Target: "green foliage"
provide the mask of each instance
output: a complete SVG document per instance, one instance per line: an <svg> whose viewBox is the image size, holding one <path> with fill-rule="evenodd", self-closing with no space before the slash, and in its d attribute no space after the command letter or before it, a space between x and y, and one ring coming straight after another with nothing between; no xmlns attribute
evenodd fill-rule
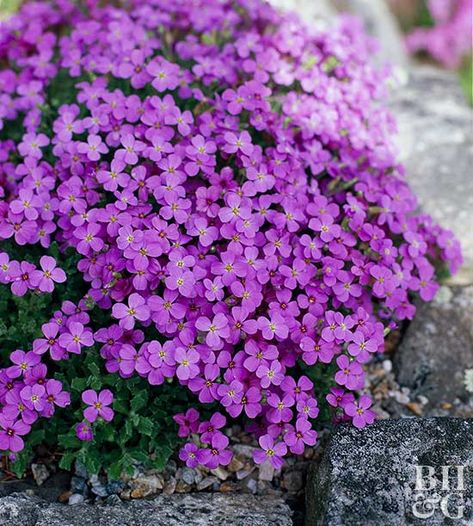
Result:
<svg viewBox="0 0 473 526"><path fill-rule="evenodd" d="M0 0L0 20L2 17L2 15L12 13L17 10L21 2L21 0Z"/></svg>
<svg viewBox="0 0 473 526"><path fill-rule="evenodd" d="M468 102L473 107L473 54L472 56L467 57L460 71L460 80Z"/></svg>
<svg viewBox="0 0 473 526"><path fill-rule="evenodd" d="M146 380L138 377L123 379L106 371L97 345L61 362L48 361L48 378L54 377L63 383L63 388L71 393L71 405L63 409L57 408L56 413L51 419L40 418L33 426L33 431L25 438L26 447L17 457L10 469L18 476L22 476L34 456L38 445L46 446L59 460L59 466L63 469L70 469L77 460L85 465L90 474L105 470L111 478L116 478L122 473L132 473L134 464L139 463L149 468L163 469L179 442L176 438L177 427L172 418L177 412L186 410L189 404L188 391L173 382L156 387L150 386ZM64 298L78 303L87 289L76 267L80 257L74 251L60 252L57 245L53 244L47 252L57 258L59 266L66 271L68 279L65 284L57 286L53 294L38 294L29 292L22 298L12 295L7 285L0 285L0 354L2 366L7 366L10 353L17 349L30 350L34 339L41 336L41 325L48 322L55 310L59 309ZM81 393L88 388L98 390L109 388L114 394L113 408L116 414L111 424L100 420L93 424L94 440L90 442L82 442L76 437L75 426L83 420L82 412L85 407L81 400ZM6 251L12 259L29 261L37 265L44 249L33 247L23 248L7 241L0 243L0 251ZM112 324L108 315L96 307L90 313L92 330Z"/></svg>

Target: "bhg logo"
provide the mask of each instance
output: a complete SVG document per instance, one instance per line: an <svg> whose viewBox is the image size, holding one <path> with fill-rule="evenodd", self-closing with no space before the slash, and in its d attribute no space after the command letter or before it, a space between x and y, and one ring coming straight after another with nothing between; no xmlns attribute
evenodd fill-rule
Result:
<svg viewBox="0 0 473 526"><path fill-rule="evenodd" d="M416 465L416 476L412 507L413 514L416 518L423 519L429 519L436 513L442 513L444 517L454 520L463 518L465 513L464 490L465 492L465 466L459 465L451 465L434 467L430 466Z"/></svg>

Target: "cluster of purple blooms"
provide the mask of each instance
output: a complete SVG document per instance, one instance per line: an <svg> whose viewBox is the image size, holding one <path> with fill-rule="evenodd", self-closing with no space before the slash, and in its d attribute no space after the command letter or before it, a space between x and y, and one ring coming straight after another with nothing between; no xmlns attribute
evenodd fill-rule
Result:
<svg viewBox="0 0 473 526"><path fill-rule="evenodd" d="M0 252L0 284L11 284L11 290L14 295L22 297L30 290L46 293L53 292L55 283L64 283L66 280L66 274L62 269L57 268L56 261L52 256L43 256L40 260L40 269L27 261L19 262L15 260L11 260L6 252Z"/></svg>
<svg viewBox="0 0 473 526"><path fill-rule="evenodd" d="M449 69L458 69L466 58L471 57L473 44L473 5L471 0L427 0L427 6L435 25L428 28L420 27L413 30L407 37L407 44L410 51L416 53L421 51L426 52L437 61Z"/></svg>
<svg viewBox="0 0 473 526"><path fill-rule="evenodd" d="M313 32L292 15L281 15L261 0L189 0L128 2L128 8L104 7L90 0L84 12L67 0L24 4L19 14L0 26L0 85L0 126L20 117L25 130L21 141L0 140L0 239L13 239L18 245L40 244L47 250L54 239L64 249L72 246L82 257L77 267L90 289L78 306L67 301L42 327L43 337L32 342L32 350L12 353L12 365L0 370L1 449L17 452L36 417L49 417L70 400L58 381L46 378L47 363L99 348L106 370L126 378L139 374L153 386L172 380L189 389L201 403L218 403L221 409L207 422L201 422L195 408L176 416L180 437L191 437L179 455L190 466L200 463L212 468L230 462L223 412L232 418L247 417L261 447L254 461L269 461L277 468L286 452L299 453L316 441L313 423L319 411L312 381L300 368L332 363L337 369L327 399L338 418L362 427L374 419L369 397L357 394L364 389L363 364L383 349L385 332L415 314L414 297L431 300L437 288L434 263L443 261L453 272L461 262L459 246L451 233L434 224L429 216L414 213L416 202L395 162L393 117L377 102L384 97L388 73L369 66L374 47L354 20L345 17L331 32ZM41 272L2 253L0 282L10 284L15 294L31 289L46 293L64 278L50 259L41 259ZM89 406L76 430L82 440L92 439L91 422L112 419L112 393L83 392L83 401ZM55 109L47 88L63 69L77 81L75 101ZM90 327L91 304L110 312L116 322L93 333ZM50 130L41 129L43 113L53 114ZM144 337L154 328L155 338Z"/></svg>

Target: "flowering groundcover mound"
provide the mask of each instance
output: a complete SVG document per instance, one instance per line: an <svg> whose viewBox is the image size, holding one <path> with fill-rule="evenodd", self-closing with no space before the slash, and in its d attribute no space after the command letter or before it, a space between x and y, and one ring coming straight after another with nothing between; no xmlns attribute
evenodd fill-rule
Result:
<svg viewBox="0 0 473 526"><path fill-rule="evenodd" d="M425 215L415 213L416 203L395 160L393 119L382 105L390 72L370 67L374 46L354 19L341 18L338 27L326 32L309 29L292 15L282 15L260 0L155 0L102 6L101 1L25 3L18 15L0 24L0 255L2 368L0 372L0 447L19 473L25 468L35 445L46 443L65 469L78 459L93 473L105 467L111 478L131 469L134 462L163 468L176 443L175 432L186 441L178 456L191 467L200 464L210 469L230 462L229 440L224 432L228 419L240 419L260 442L253 459L280 467L287 452L299 454L316 441L315 425L320 406L331 407L335 420L351 420L359 428L375 419L364 386L363 364L383 349L385 334L415 313L414 299L432 299L439 275L456 269L462 260L457 240Z"/></svg>

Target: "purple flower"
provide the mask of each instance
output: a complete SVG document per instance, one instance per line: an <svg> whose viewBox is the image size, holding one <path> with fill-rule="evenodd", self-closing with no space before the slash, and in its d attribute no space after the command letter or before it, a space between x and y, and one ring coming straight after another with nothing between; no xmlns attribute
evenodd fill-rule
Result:
<svg viewBox="0 0 473 526"><path fill-rule="evenodd" d="M84 422L79 422L81 423L76 424L75 429L77 438L82 441L92 441L94 437L92 429L88 424Z"/></svg>
<svg viewBox="0 0 473 526"><path fill-rule="evenodd" d="M335 387L330 389L330 393L326 397L328 403L333 407L345 407L349 403L354 401L354 396L352 393L348 393L342 388Z"/></svg>
<svg viewBox="0 0 473 526"><path fill-rule="evenodd" d="M224 150L228 153L235 153L239 151L249 156L253 151L254 146L253 146L251 141L251 137L247 131L242 131L238 136L231 132L227 132L224 136L226 143Z"/></svg>
<svg viewBox="0 0 473 526"><path fill-rule="evenodd" d="M40 357L32 352L26 352L19 350L13 352L10 356L10 360L14 365L7 368L6 372L9 378L15 378L26 375L32 368L40 362Z"/></svg>
<svg viewBox="0 0 473 526"><path fill-rule="evenodd" d="M181 295L185 297L193 297L195 293L195 278L192 272L177 268L172 271L170 276L166 278L166 286L171 290L178 290Z"/></svg>
<svg viewBox="0 0 473 526"><path fill-rule="evenodd" d="M31 281L32 285L43 292L52 292L54 289L54 283L62 283L66 281L66 273L61 269L56 267L56 262L54 258L47 256L43 256L40 260L40 265L42 270L36 270L32 272Z"/></svg>
<svg viewBox="0 0 473 526"><path fill-rule="evenodd" d="M285 395L282 399L277 393L271 393L268 397L268 405L272 408L268 412L268 420L273 423L288 422L292 419L293 414L290 407L294 405L294 398L290 395Z"/></svg>
<svg viewBox="0 0 473 526"><path fill-rule="evenodd" d="M179 458L186 463L186 466L190 468L195 468L200 463L197 459L197 455L199 448L195 444L191 443L187 443L180 449L179 454Z"/></svg>
<svg viewBox="0 0 473 526"><path fill-rule="evenodd" d="M34 286L32 282L32 278L36 270L35 266L25 261L21 262L22 263L13 262L10 267L10 277L9 281L12 281L11 289L13 294L20 297L25 295L28 290L34 288Z"/></svg>
<svg viewBox="0 0 473 526"><path fill-rule="evenodd" d="M29 384L23 388L20 393L21 398L28 409L33 410L39 412L43 410L45 403L45 395L46 391L44 386L39 384L35 384L31 386Z"/></svg>
<svg viewBox="0 0 473 526"><path fill-rule="evenodd" d="M98 393L92 389L88 389L82 393L81 398L83 402L89 406L83 411L84 418L91 423L95 422L98 417L100 417L107 422L112 421L115 412L109 407L113 401L113 395L111 391L106 388Z"/></svg>
<svg viewBox="0 0 473 526"><path fill-rule="evenodd" d="M77 251L81 254L88 256L92 251L97 252L103 248L104 244L103 239L99 235L101 228L98 224L94 223L90 223L85 227L80 227L76 230L74 234L76 238L80 240L77 246Z"/></svg>
<svg viewBox="0 0 473 526"><path fill-rule="evenodd" d="M43 155L41 148L47 146L50 142L48 138L45 134L40 134L28 133L23 136L22 141L18 146L18 150L20 154L24 157L31 157L37 159L41 159Z"/></svg>
<svg viewBox="0 0 473 526"><path fill-rule="evenodd" d="M369 353L375 353L378 351L379 345L374 338L367 338L361 330L358 330L353 334L352 341L348 346L348 351L351 356L357 357L357 360L362 363L368 361L369 357Z"/></svg>
<svg viewBox="0 0 473 526"><path fill-rule="evenodd" d="M90 161L97 161L100 159L101 155L106 153L109 151L106 145L102 141L101 137L93 134L88 136L87 143L79 143L77 148L79 153L85 154Z"/></svg>
<svg viewBox="0 0 473 526"><path fill-rule="evenodd" d="M178 436L182 438L186 438L192 433L197 432L199 425L199 419L200 415L198 411L194 408L190 408L185 414L178 414L173 417L173 419L179 426Z"/></svg>
<svg viewBox="0 0 473 526"><path fill-rule="evenodd" d="M70 395L68 392L62 390L62 384L59 380L51 379L45 383L45 406L44 411L47 416L51 416L54 412L54 406L57 406L63 408L71 404Z"/></svg>
<svg viewBox="0 0 473 526"><path fill-rule="evenodd" d="M194 222L192 227L188 229L189 236L190 235L199 237L199 242L205 247L210 246L218 237L218 229L212 226L208 226L208 221L204 218L197 218Z"/></svg>
<svg viewBox="0 0 473 526"><path fill-rule="evenodd" d="M225 407L229 407L233 405L241 402L243 390L243 386L238 380L234 380L227 385L227 384L220 385L218 389L218 393L220 397L220 403Z"/></svg>
<svg viewBox="0 0 473 526"><path fill-rule="evenodd" d="M372 405L372 401L370 397L366 395L362 395L358 401L354 401L347 403L344 407L345 412L348 416L352 417L354 426L358 428L362 428L369 424L373 424L375 417L375 413L369 409Z"/></svg>
<svg viewBox="0 0 473 526"><path fill-rule="evenodd" d="M214 316L213 321L206 317L201 317L197 319L195 325L197 329L207 333L205 341L210 348L217 350L223 347L222 339L228 338L230 334L227 317L222 312Z"/></svg>
<svg viewBox="0 0 473 526"><path fill-rule="evenodd" d="M350 362L350 359L345 355L341 355L337 360L337 364L340 369L335 375L335 379L338 384L342 386L346 386L349 390L357 389L360 383L360 378L363 372L360 364L356 361Z"/></svg>
<svg viewBox="0 0 473 526"><path fill-rule="evenodd" d="M128 300L128 305L120 303L113 305L112 313L115 318L119 320L120 327L127 330L133 329L135 325L135 320L142 321L147 321L150 317L150 309L146 303L145 299L140 294L132 293Z"/></svg>
<svg viewBox="0 0 473 526"><path fill-rule="evenodd" d="M299 418L296 422L294 431L290 431L283 437L292 454L303 454L305 445L314 446L317 439L317 435L316 431L312 430L312 425L307 419Z"/></svg>
<svg viewBox="0 0 473 526"><path fill-rule="evenodd" d="M126 164L133 165L137 164L138 160L138 154L144 150L146 145L143 142L136 140L134 136L129 134L121 138L121 144L123 148L116 151L115 155L117 160L122 162Z"/></svg>
<svg viewBox="0 0 473 526"><path fill-rule="evenodd" d="M220 429L224 427L226 423L226 418L222 414L217 412L213 414L209 421L202 422L199 426L198 431L201 435L200 437L202 442L210 444L215 433Z"/></svg>
<svg viewBox="0 0 473 526"><path fill-rule="evenodd" d="M283 442L275 443L273 439L270 435L266 434L259 438L259 444L262 450L256 450L253 454L253 458L256 463L261 464L268 460L275 469L279 469L283 466L283 461L282 457L287 453L287 446Z"/></svg>
<svg viewBox="0 0 473 526"><path fill-rule="evenodd" d="M161 57L159 57L149 63L146 69L147 73L153 77L152 85L157 91L162 92L168 90L173 90L177 87L179 80L179 67L175 64L169 62Z"/></svg>
<svg viewBox="0 0 473 526"><path fill-rule="evenodd" d="M38 209L41 205L41 201L38 196L34 195L32 190L24 189L19 191L19 199L15 200L11 202L10 207L11 211L15 214L23 214L29 220L35 220L39 217Z"/></svg>
<svg viewBox="0 0 473 526"><path fill-rule="evenodd" d="M262 316L257 319L258 327L261 332L263 337L267 340L271 340L276 337L282 340L288 337L289 329L285 320L280 314L274 313L269 319Z"/></svg>
<svg viewBox="0 0 473 526"><path fill-rule="evenodd" d="M16 421L7 419L6 417L0 414L0 450L9 451L15 453L21 451L24 447L22 436L28 434L31 427L20 420Z"/></svg>
<svg viewBox="0 0 473 526"><path fill-rule="evenodd" d="M276 385L280 385L284 378L284 376L282 373L282 367L279 361L273 360L269 365L264 364L260 365L256 371L256 375L260 380L261 387L268 388L271 384Z"/></svg>
<svg viewBox="0 0 473 526"><path fill-rule="evenodd" d="M195 377L199 372L199 368L196 364L200 361L200 356L195 350L191 349L186 349L179 347L175 350L174 359L177 365L176 376L181 380L185 381Z"/></svg>
<svg viewBox="0 0 473 526"><path fill-rule="evenodd" d="M212 437L209 448L201 449L197 452L197 459L199 463L210 469L216 469L219 465L226 466L230 463L233 455L232 452L226 449L229 444L229 440L226 436L219 432L215 432Z"/></svg>
<svg viewBox="0 0 473 526"><path fill-rule="evenodd" d="M34 340L33 345L33 352L37 354L43 354L48 351L50 352L52 358L56 360L62 357L64 353L61 348L58 342L59 326L55 323L47 323L42 326L42 331L44 338L39 338Z"/></svg>
<svg viewBox="0 0 473 526"><path fill-rule="evenodd" d="M59 346L63 348L68 352L75 354L80 354L83 346L88 347L92 346L94 342L93 336L91 331L84 327L84 325L78 322L70 322L67 327L67 331L60 335L58 340Z"/></svg>

